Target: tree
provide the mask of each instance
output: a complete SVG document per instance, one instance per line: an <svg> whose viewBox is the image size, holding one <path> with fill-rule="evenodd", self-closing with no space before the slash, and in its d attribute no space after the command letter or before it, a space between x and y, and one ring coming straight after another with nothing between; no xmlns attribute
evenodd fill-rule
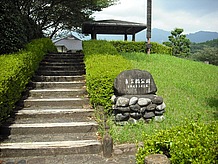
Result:
<svg viewBox="0 0 218 164"><path fill-rule="evenodd" d="M26 17L30 19L29 25L30 23L30 25L34 23L36 24L39 31L43 31L44 33L45 34L51 38L60 30L66 30L66 29L70 30L74 29L75 30L81 28L83 22L91 20L90 16L96 11L101 11L102 9L114 4L116 0L14 0L16 1L16 5L19 6L21 13Z"/></svg>
<svg viewBox="0 0 218 164"><path fill-rule="evenodd" d="M198 51L191 55L191 58L197 61L208 62L210 63L208 64L212 64L218 66L218 48L216 47L204 46L203 49L198 50Z"/></svg>
<svg viewBox="0 0 218 164"><path fill-rule="evenodd" d="M93 12L102 10L104 8L114 4L116 0L1 0L0 3L1 8L0 9L0 54L10 53L18 50L23 47L26 43L33 39L40 38L46 36L52 38L58 31L65 30L76 30L80 29L84 21L92 20L93 18L89 17L93 14Z"/></svg>
<svg viewBox="0 0 218 164"><path fill-rule="evenodd" d="M191 43L189 39L185 37L187 36L181 33L183 33L183 29L179 28L177 28L172 31L171 32L171 36L167 37L169 38L169 41L168 42L164 42L162 43L166 45L167 46L172 47L173 55L179 57L188 57L190 54L190 45Z"/></svg>
<svg viewBox="0 0 218 164"><path fill-rule="evenodd" d="M26 34L26 30L23 22L23 18L20 14L19 12L19 8L12 3L14 3L13 0L1 0L0 3L1 8L0 9L0 54L5 54L15 52L22 48L23 48L24 44L27 43L28 40Z"/></svg>

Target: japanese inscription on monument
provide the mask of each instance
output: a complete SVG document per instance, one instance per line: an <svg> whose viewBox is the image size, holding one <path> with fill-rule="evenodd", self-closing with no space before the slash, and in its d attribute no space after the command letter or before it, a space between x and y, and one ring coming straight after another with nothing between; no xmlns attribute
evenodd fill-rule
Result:
<svg viewBox="0 0 218 164"><path fill-rule="evenodd" d="M135 69L133 70L129 70L125 71L118 75L118 77L116 78L114 83L115 93L119 95L135 95L154 94L157 90L157 89L152 76L149 72Z"/></svg>
<svg viewBox="0 0 218 164"><path fill-rule="evenodd" d="M112 108L114 111L115 121L119 122L131 120L135 121L141 119L145 119L143 120L148 121L153 118L158 121L163 121L165 117L163 115L165 112L166 105L165 104L162 97L156 95L157 89L153 78L151 74L144 70L132 69L134 70L129 70L121 72L117 77L114 82L114 94L111 98L113 104Z"/></svg>

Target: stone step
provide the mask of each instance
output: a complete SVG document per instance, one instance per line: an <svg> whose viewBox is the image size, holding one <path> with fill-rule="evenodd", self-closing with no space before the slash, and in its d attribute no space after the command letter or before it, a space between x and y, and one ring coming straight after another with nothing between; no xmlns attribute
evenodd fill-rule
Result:
<svg viewBox="0 0 218 164"><path fill-rule="evenodd" d="M78 141L62 141L44 142L40 142L20 143L4 143L0 144L1 155L0 157L8 157L8 156L12 157L16 157L23 156L21 157L30 156L48 156L50 155L55 156L61 154L61 155L76 154L96 154L100 153L102 149L101 144L99 141L95 140L82 140Z"/></svg>
<svg viewBox="0 0 218 164"><path fill-rule="evenodd" d="M79 55L81 56L77 55L79 56L72 56L66 55L62 57L62 56L51 55L49 56L44 56L46 57L42 60L45 61L45 60L48 61L46 60L50 61L51 59L51 61L55 60L56 62L56 60L63 61L69 60L74 61L75 60L76 61L80 60L81 62L83 60L84 56Z"/></svg>
<svg viewBox="0 0 218 164"><path fill-rule="evenodd" d="M71 55L73 54L78 55L76 54L80 55L83 55L83 53L81 52L53 52L55 53L50 53L46 55Z"/></svg>
<svg viewBox="0 0 218 164"><path fill-rule="evenodd" d="M48 62L48 63L53 62L57 62L61 63L59 62L63 63L62 62L66 63L75 62L79 63L83 63L83 58L75 58L71 59L70 57L70 59L66 58L45 58L41 61L44 62Z"/></svg>
<svg viewBox="0 0 218 164"><path fill-rule="evenodd" d="M33 78L34 81L37 82L66 82L79 81L84 82L85 78L85 76L39 76L35 75Z"/></svg>
<svg viewBox="0 0 218 164"><path fill-rule="evenodd" d="M85 66L81 64L77 64L79 65L71 66L54 66L50 65L52 66L48 65L40 66L39 69L40 71L45 70L85 70Z"/></svg>
<svg viewBox="0 0 218 164"><path fill-rule="evenodd" d="M54 88L58 89L62 89L64 88L71 89L78 89L85 88L85 82L83 81L74 81L70 82L32 82L32 87L36 89L52 89L50 88L56 89Z"/></svg>
<svg viewBox="0 0 218 164"><path fill-rule="evenodd" d="M84 54L79 54L73 53L75 54L59 54L61 55L53 54L48 54L44 57L47 58L57 58L61 59L68 58L79 58L83 59L84 58Z"/></svg>
<svg viewBox="0 0 218 164"><path fill-rule="evenodd" d="M49 134L51 135L57 133L82 133L97 132L98 126L99 125L95 122L94 121L90 122L72 122L54 123L38 123L24 124L20 124L4 125L1 127L0 132L1 135L26 135L33 134L31 135L44 134Z"/></svg>
<svg viewBox="0 0 218 164"><path fill-rule="evenodd" d="M68 52L70 53L66 52L67 53L63 52L60 52L56 53L50 53L45 56L73 56L71 55L76 56L82 55L83 57L84 55L84 54L80 52Z"/></svg>
<svg viewBox="0 0 218 164"><path fill-rule="evenodd" d="M51 76L72 76L79 75L83 75L85 74L85 70L83 69L79 70L39 70L35 73L38 75Z"/></svg>
<svg viewBox="0 0 218 164"><path fill-rule="evenodd" d="M97 139L97 135L98 125L95 120L94 115L94 110L90 109L89 100L87 97L85 82L85 65L83 61L84 55L77 53L58 53L54 54L48 54L40 64L39 68L34 77L32 82L29 86L29 97L25 100L22 101L23 105L21 109L14 112L13 117L9 119L0 129L0 140L2 141L0 144L0 158L14 158L27 157L56 156L71 155L76 154L80 155L97 154L101 153L102 149L102 145Z"/></svg>
<svg viewBox="0 0 218 164"><path fill-rule="evenodd" d="M56 98L40 99L36 99L29 97L28 99L24 100L24 107L27 108L31 106L34 107L41 106L54 108L57 107L61 108L70 107L75 108L83 106L84 104L88 105L89 103L89 99L87 98Z"/></svg>
<svg viewBox="0 0 218 164"><path fill-rule="evenodd" d="M63 62L48 62L42 61L40 64L40 66L71 66L84 65L84 62L77 62L73 61Z"/></svg>
<svg viewBox="0 0 218 164"><path fill-rule="evenodd" d="M136 154L136 151L131 151L131 153L130 154L128 150L131 148L126 148L128 149L126 153L126 151L122 154L123 151L119 149L118 150L119 154L115 152L112 158L105 158L101 153L99 154L77 154L63 155L47 156L43 156L41 153L40 157L17 157L5 158L1 158L2 162L3 160L5 162L2 164L136 164L136 158L134 154Z"/></svg>
<svg viewBox="0 0 218 164"><path fill-rule="evenodd" d="M97 138L98 137L96 132L90 132L88 133L60 133L54 134L54 132L51 136L51 134L36 134L38 135L33 134L21 135L23 134L17 135L12 135L6 136L0 135L0 138L4 139L4 141L0 143L13 143L20 142L24 143L33 142L41 142L60 141L70 141L87 140L96 140Z"/></svg>
<svg viewBox="0 0 218 164"><path fill-rule="evenodd" d="M30 97L39 98L63 98L78 97L82 97L86 96L87 98L87 93L86 89L69 89L63 88L61 89L43 89L31 90L29 91L29 95Z"/></svg>
<svg viewBox="0 0 218 164"><path fill-rule="evenodd" d="M15 112L16 114L16 120L12 122L19 123L33 123L37 122L40 123L45 122L50 123L73 122L81 122L88 121L86 122L93 121L94 121L94 110L92 109L28 109L30 110L24 108L24 109Z"/></svg>

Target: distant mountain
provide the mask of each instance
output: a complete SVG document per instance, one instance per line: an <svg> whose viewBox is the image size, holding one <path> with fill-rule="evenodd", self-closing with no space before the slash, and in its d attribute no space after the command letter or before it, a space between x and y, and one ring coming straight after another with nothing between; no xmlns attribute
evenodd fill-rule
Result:
<svg viewBox="0 0 218 164"><path fill-rule="evenodd" d="M168 40L168 35L169 37L170 33L171 32L160 29L154 28L152 29L151 40L152 42L156 42L161 43ZM136 41L145 41L147 40L146 35L146 30L144 30L136 34Z"/></svg>
<svg viewBox="0 0 218 164"><path fill-rule="evenodd" d="M187 38L189 38L191 42L199 43L204 42L211 40L216 39L218 38L218 33L216 32L200 31L199 32L193 33L187 35Z"/></svg>
<svg viewBox="0 0 218 164"><path fill-rule="evenodd" d="M211 40L216 39L218 38L218 33L216 32L200 31L199 32L193 33L188 34L186 35L188 39L190 39L191 42L199 43L204 42ZM155 28L153 29L152 30L152 36L151 41L161 43L165 41L168 41L168 36L172 35L171 34L171 32L160 29ZM145 38L145 35L142 35L141 33L142 32L138 33L138 37L136 34L136 39L139 40L144 40L142 41L146 40L141 38ZM145 34L145 31L144 32Z"/></svg>
<svg viewBox="0 0 218 164"><path fill-rule="evenodd" d="M158 42L159 43L163 43L164 41L168 41L168 36L172 35L171 34L171 32L160 29L159 29L156 28L152 29L152 36L151 41Z"/></svg>
<svg viewBox="0 0 218 164"><path fill-rule="evenodd" d="M199 31L199 32L187 34L187 38L189 38L191 42L199 43L204 42L215 39L218 39L218 34L217 32ZM153 28L152 31L151 41L154 42L163 43L164 41L168 41L168 36L172 35L170 31L166 31L161 29ZM122 35L105 35L99 34L98 36L97 34L97 39L106 40L124 40L124 36ZM146 41L146 30L144 30L136 34L136 41ZM130 35L128 35L128 40L131 40L132 38L132 36Z"/></svg>
<svg viewBox="0 0 218 164"><path fill-rule="evenodd" d="M169 31L165 31L160 29L155 28L153 29L152 30L152 36L151 40L152 42L156 42L161 43L168 40L168 35L169 37L170 33ZM124 40L124 35L110 35L106 34L108 35L99 34L98 36L97 34L97 39L106 40ZM146 30L144 30L136 34L136 41L145 41L147 40L146 35ZM132 40L132 36L130 35L128 35L128 40Z"/></svg>

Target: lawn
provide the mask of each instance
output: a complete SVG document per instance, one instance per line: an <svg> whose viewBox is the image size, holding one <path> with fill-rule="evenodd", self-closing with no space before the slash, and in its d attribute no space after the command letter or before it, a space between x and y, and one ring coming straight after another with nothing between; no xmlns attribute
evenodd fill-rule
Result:
<svg viewBox="0 0 218 164"><path fill-rule="evenodd" d="M162 123L152 122L146 125L143 121L136 124L130 124L123 126L116 126L112 120L112 116L109 122L111 128L110 132L116 144L117 143L133 143L143 141L142 133L147 133L145 134L151 135L158 131L162 129L168 129L175 126L181 126L189 122L196 121L206 123L212 122L217 120L218 116L218 67L201 63L166 55L153 54L149 56L143 53L123 53L122 56L131 62L132 66L137 69L146 70L152 74L158 89L157 95L162 96L167 106L165 115L166 119Z"/></svg>

